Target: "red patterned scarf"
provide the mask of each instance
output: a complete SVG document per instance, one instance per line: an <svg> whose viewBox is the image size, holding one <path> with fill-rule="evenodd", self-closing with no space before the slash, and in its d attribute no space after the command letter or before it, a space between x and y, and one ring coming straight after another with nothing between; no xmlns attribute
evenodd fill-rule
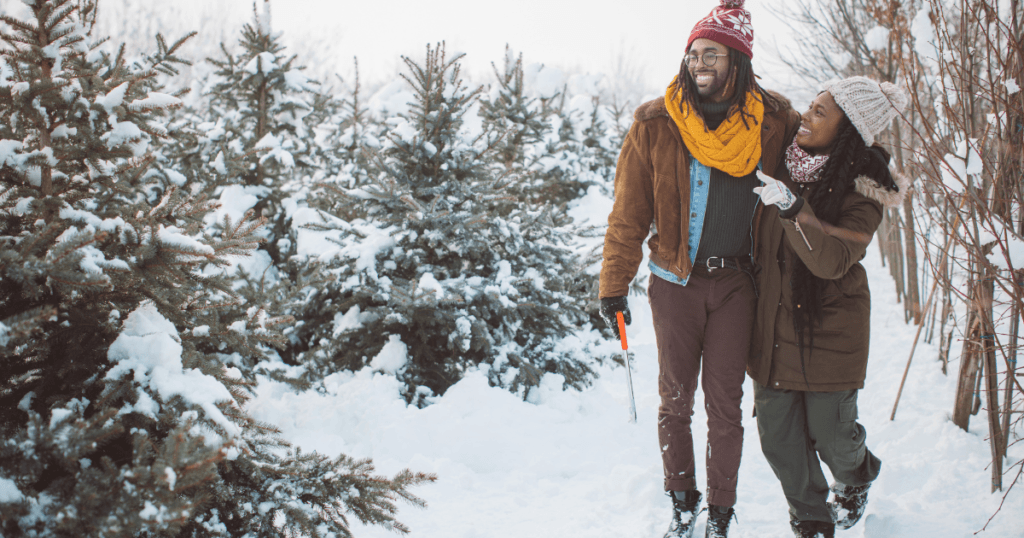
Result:
<svg viewBox="0 0 1024 538"><path fill-rule="evenodd" d="M798 146L795 139L786 151L785 162L793 181L799 183L806 183L818 181L820 178L822 170L829 157L827 154L823 155L812 156Z"/></svg>

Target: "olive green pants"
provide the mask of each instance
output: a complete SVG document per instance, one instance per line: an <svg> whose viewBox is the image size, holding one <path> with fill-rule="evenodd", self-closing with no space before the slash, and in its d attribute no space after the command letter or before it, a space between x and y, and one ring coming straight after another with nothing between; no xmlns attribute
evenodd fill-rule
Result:
<svg viewBox="0 0 1024 538"><path fill-rule="evenodd" d="M791 520L808 520L832 522L832 516L827 505L829 486L821 467L822 460L828 466L835 480L852 487L871 483L879 474L881 461L867 449L865 428L857 422L857 390L834 392L815 392L770 389L754 382L755 408L762 451L780 482L789 505Z"/></svg>

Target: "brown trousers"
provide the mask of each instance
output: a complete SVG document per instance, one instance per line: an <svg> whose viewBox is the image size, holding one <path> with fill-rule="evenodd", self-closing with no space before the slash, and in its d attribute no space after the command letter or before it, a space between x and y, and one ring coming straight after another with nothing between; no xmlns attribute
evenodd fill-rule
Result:
<svg viewBox="0 0 1024 538"><path fill-rule="evenodd" d="M732 506L736 501L737 476L741 458L743 433L741 405L746 359L749 347L756 297L751 277L745 272L726 268L710 271L696 267L686 286L672 283L652 275L648 290L657 342L659 363L659 392L661 399L659 414L659 441L662 451L666 491L696 490L695 466L691 422L697 381L703 364L702 386L708 421L706 460L709 505Z"/></svg>

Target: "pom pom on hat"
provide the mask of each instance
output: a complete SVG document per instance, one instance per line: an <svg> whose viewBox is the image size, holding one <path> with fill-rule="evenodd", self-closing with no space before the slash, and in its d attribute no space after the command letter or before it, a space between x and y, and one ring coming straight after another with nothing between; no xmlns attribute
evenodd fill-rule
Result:
<svg viewBox="0 0 1024 538"><path fill-rule="evenodd" d="M745 0L720 0L720 6L714 8L708 16L698 22L693 29L688 39L686 47L688 51L693 41L700 38L710 39L737 50L752 59L752 47L754 34L749 11L744 9Z"/></svg>
<svg viewBox="0 0 1024 538"><path fill-rule="evenodd" d="M900 87L888 82L879 82L863 76L856 76L843 79L826 82L823 89L829 92L860 134L866 145L871 146L875 140L875 136L889 126L894 118L902 113L909 101L907 94Z"/></svg>

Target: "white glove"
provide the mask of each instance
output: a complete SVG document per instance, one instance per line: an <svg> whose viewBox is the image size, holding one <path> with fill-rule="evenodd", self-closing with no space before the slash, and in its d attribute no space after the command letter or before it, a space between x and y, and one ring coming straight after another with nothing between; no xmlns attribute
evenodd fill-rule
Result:
<svg viewBox="0 0 1024 538"><path fill-rule="evenodd" d="M776 205L781 212L790 209L796 202L796 197L783 183L765 174L759 168L756 172L758 179L762 181L765 185L753 188L753 192L759 195L762 201L765 205Z"/></svg>

